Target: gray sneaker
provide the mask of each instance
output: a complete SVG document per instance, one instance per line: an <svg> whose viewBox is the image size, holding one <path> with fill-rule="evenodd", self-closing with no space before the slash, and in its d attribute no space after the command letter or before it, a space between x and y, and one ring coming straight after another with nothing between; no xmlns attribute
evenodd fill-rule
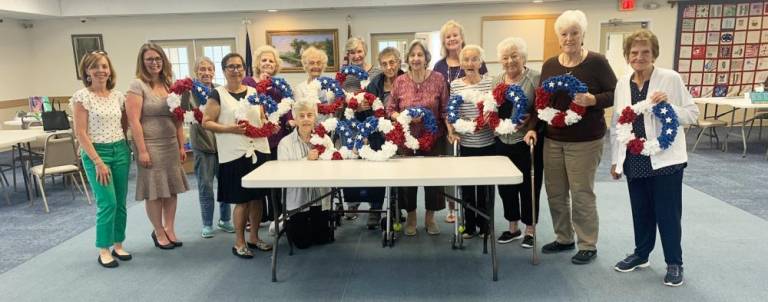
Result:
<svg viewBox="0 0 768 302"><path fill-rule="evenodd" d="M369 213L368 215L367 226L368 230L372 230L376 229L379 224L379 222L381 219L381 213Z"/></svg>
<svg viewBox="0 0 768 302"><path fill-rule="evenodd" d="M217 227L222 230L229 233L233 233L235 232L233 224L229 221L223 221L219 220L217 224Z"/></svg>
<svg viewBox="0 0 768 302"><path fill-rule="evenodd" d="M664 279L664 284L668 286L675 287L679 286L683 284L683 266L674 264L667 266L667 272Z"/></svg>
<svg viewBox="0 0 768 302"><path fill-rule="evenodd" d="M621 261L617 263L614 267L615 270L619 272L630 272L635 270L638 268L645 268L649 266L648 259L644 259L634 254L631 254Z"/></svg>

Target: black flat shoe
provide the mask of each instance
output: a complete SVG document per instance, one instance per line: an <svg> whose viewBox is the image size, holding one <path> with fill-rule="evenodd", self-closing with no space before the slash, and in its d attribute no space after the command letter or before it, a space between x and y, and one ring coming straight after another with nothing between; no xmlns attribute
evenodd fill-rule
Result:
<svg viewBox="0 0 768 302"><path fill-rule="evenodd" d="M131 254L123 255L118 254L115 250L112 250L111 255L122 261L129 261L132 259L132 255Z"/></svg>
<svg viewBox="0 0 768 302"><path fill-rule="evenodd" d="M154 243L155 247L157 247L161 249L172 249L176 246L171 242L170 243L163 245L159 244L155 233L154 230L151 234L151 237Z"/></svg>
<svg viewBox="0 0 768 302"><path fill-rule="evenodd" d="M119 263L115 260L114 259L110 262L106 263L102 262L100 254L97 258L98 262L102 267L109 268L115 268L119 266Z"/></svg>

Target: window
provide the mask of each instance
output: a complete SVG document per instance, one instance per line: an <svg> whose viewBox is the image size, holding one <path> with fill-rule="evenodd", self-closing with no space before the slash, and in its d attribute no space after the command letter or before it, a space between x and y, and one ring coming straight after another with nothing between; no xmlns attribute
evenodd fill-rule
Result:
<svg viewBox="0 0 768 302"><path fill-rule="evenodd" d="M171 64L175 79L181 79L187 77L194 77L194 66L197 59L203 56L210 58L214 63L215 72L214 79L214 83L224 84L225 80L223 70L221 70L221 61L224 56L234 50L235 46L235 42L234 38L225 38L223 39L205 39L183 40L175 40L153 41L163 48Z"/></svg>
<svg viewBox="0 0 768 302"><path fill-rule="evenodd" d="M375 66L379 66L378 56L379 52L388 47L393 47L399 50L401 54L401 69L407 68L406 60L404 58L409 42L414 39L414 33L402 33L398 34L371 34L371 63Z"/></svg>

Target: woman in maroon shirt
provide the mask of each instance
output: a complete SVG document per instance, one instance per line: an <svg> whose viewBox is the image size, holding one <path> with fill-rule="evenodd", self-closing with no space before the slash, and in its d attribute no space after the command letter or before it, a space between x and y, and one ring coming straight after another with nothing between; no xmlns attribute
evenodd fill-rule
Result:
<svg viewBox="0 0 768 302"><path fill-rule="evenodd" d="M543 155L545 184L556 240L542 247L542 253L554 253L575 249L574 230L578 240L578 253L572 257L573 264L586 264L592 262L597 253L596 246L598 235L598 218L594 188L595 173L603 152L603 141L606 131L606 124L604 118L604 109L613 106L613 93L617 80L604 55L586 50L583 46L583 42L587 27L587 20L583 12L576 10L570 10L562 13L555 23L555 28L562 53L547 60L542 67L541 77L542 81L554 76L569 74L584 83L589 90L584 93L576 93L572 102L586 108L581 120L569 126L555 127L539 119L535 111L531 121L545 128ZM572 100L566 92L558 91L549 99L548 106L561 111L567 110ZM525 138L526 143L536 138L536 131L529 131Z"/></svg>
<svg viewBox="0 0 768 302"><path fill-rule="evenodd" d="M405 109L416 107L423 107L429 109L434 116L438 127L437 138L431 150L427 152L403 150L399 153L405 156L413 155L426 156L435 156L444 153L445 126L443 113L447 103L448 97L447 85L442 75L427 68L431 58L431 54L420 40L415 40L410 43L406 58L410 70L396 79L386 105L387 114L394 120ZM436 235L440 233L439 227L434 218L434 212L444 209L445 202L441 192L443 187L425 187L425 202L426 206L425 223L427 234ZM416 235L417 224L416 219L416 201L417 187L402 187L397 189L398 201L408 213L405 228L405 234L411 236ZM410 128L413 135L418 136L424 129L420 118L414 118Z"/></svg>

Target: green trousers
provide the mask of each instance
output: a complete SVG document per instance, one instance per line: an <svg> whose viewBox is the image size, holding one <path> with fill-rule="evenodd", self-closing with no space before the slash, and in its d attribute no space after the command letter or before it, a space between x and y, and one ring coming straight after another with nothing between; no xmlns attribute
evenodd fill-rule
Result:
<svg viewBox="0 0 768 302"><path fill-rule="evenodd" d="M124 242L127 216L126 201L129 171L131 160L131 151L126 141L122 140L112 143L94 143L94 148L101 159L111 171L110 183L103 185L98 181L95 165L85 152L80 151L84 169L96 200L97 209L96 222L96 248L109 248L115 243Z"/></svg>

